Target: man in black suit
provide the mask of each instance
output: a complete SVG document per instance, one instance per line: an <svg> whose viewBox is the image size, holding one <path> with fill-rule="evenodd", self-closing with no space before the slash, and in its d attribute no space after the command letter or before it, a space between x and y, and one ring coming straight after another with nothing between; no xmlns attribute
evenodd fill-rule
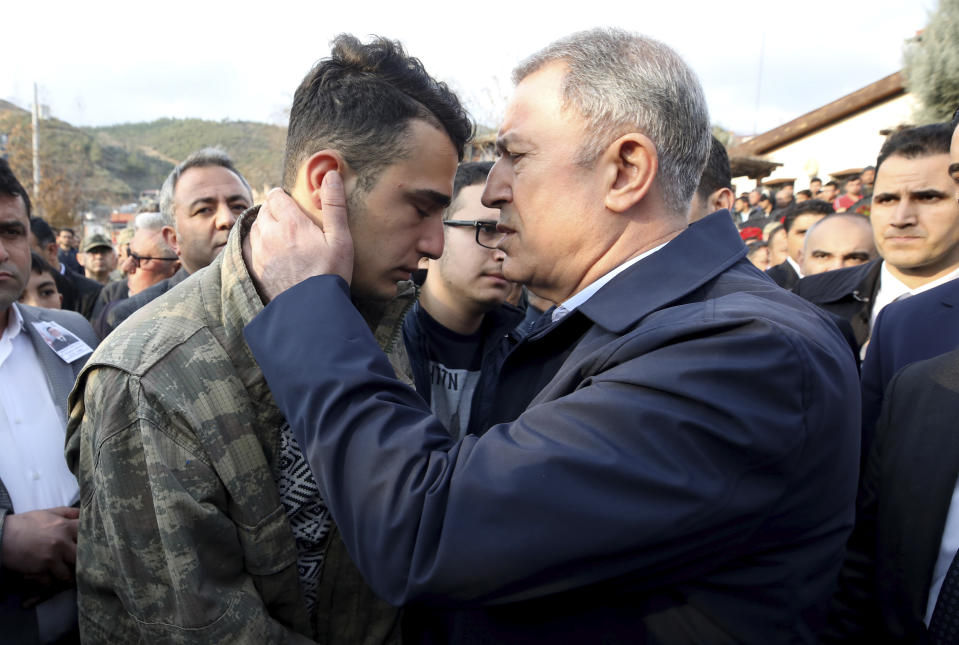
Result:
<svg viewBox="0 0 959 645"><path fill-rule="evenodd" d="M803 278L794 289L797 294L850 322L860 348L867 342L877 315L887 304L931 289L959 276L959 204L956 200L955 188L948 175L950 142L953 130L948 122L903 130L890 137L882 147L877 162L877 174L871 212L871 220L876 246L882 259L858 266L823 273Z"/></svg>
<svg viewBox="0 0 959 645"><path fill-rule="evenodd" d="M856 527L850 541L825 642L849 642L898 643L939 642L929 638L928 630L942 582L955 555L959 536L959 490L956 485L959 472L959 435L956 431L956 420L959 416L959 350L907 366L892 379L862 481Z"/></svg>
<svg viewBox="0 0 959 645"><path fill-rule="evenodd" d="M790 206L784 218L783 226L787 234L787 257L785 261L767 270L766 274L780 286L786 289L791 289L796 286L802 276L799 264L801 256L806 233L814 225L825 216L833 213L833 209L830 204L821 200L812 199Z"/></svg>

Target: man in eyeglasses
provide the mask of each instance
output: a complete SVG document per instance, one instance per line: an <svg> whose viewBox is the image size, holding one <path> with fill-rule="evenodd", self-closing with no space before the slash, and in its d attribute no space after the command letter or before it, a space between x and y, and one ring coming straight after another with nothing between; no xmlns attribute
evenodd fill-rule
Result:
<svg viewBox="0 0 959 645"><path fill-rule="evenodd" d="M165 228L173 228L173 219L159 212L137 214L134 223L134 232L129 242L126 257L121 266L127 277L112 282L103 288L97 301L92 318L94 328L102 338L115 326L113 310L121 305L125 307L127 299L173 277L180 265L176 251L162 234Z"/></svg>
<svg viewBox="0 0 959 645"><path fill-rule="evenodd" d="M505 302L512 285L503 275L502 267L505 255L501 250L484 246L499 239L495 228L499 218L499 210L483 206L481 198L492 162L471 162L459 165L454 179L453 200L443 215L445 245L442 257L428 260L427 275L417 302L404 321L403 333L417 390L454 437L461 437L472 429L484 429L482 409L492 403L498 368L511 344L513 330L523 318L523 311Z"/></svg>

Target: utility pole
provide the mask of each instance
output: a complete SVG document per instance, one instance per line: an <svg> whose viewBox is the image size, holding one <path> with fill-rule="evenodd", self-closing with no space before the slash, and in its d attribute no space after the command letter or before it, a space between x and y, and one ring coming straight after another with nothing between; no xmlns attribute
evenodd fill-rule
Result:
<svg viewBox="0 0 959 645"><path fill-rule="evenodd" d="M32 145L33 167L33 177L34 193L33 198L34 204L39 205L40 168L39 159L39 109L37 84L34 82L34 96L32 116Z"/></svg>

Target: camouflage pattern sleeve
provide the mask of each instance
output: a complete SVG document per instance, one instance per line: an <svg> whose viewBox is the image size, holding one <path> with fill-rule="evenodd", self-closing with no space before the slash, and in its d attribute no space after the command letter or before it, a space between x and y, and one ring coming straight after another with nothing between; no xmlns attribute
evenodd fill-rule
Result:
<svg viewBox="0 0 959 645"><path fill-rule="evenodd" d="M247 570L238 526L223 509L229 508L227 490L173 400L166 411L147 403L140 377L114 368L98 365L82 373L71 398L71 410L67 433L67 459L81 486L81 518L77 568L81 633L84 642L125 643L312 643L310 639L274 619L264 605L258 588L264 577L254 580ZM264 534L274 524L264 520Z"/></svg>

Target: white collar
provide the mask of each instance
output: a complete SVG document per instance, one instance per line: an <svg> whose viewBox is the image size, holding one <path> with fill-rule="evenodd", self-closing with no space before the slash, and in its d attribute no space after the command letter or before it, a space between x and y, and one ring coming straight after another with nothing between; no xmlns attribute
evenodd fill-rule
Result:
<svg viewBox="0 0 959 645"><path fill-rule="evenodd" d="M787 254L786 259L789 264L794 270L800 279L804 276L802 272L798 263L789 256Z"/></svg>
<svg viewBox="0 0 959 645"><path fill-rule="evenodd" d="M555 308L552 313L552 322L556 322L583 304L617 275L636 263L662 249L668 241L626 261L599 278Z"/></svg>

